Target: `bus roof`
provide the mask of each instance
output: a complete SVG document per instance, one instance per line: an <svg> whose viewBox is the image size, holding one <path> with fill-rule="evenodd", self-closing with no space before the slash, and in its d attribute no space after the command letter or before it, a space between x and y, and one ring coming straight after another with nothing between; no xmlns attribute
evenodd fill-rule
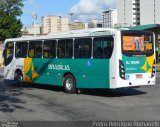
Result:
<svg viewBox="0 0 160 127"><path fill-rule="evenodd" d="M113 35L111 36L115 35L116 31L118 31L117 29L107 28L92 28L94 29L90 29L74 30L66 32L50 33L48 35L44 36L28 37L24 37L16 38L6 39L5 42L12 41L23 41L38 40L56 39L63 38L71 38L82 37L97 36L101 36L105 35L103 36L108 35L106 36Z"/></svg>

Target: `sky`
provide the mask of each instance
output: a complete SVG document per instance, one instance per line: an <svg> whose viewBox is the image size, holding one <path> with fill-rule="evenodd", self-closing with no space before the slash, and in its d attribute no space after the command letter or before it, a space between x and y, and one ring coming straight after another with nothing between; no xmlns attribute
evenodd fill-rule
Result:
<svg viewBox="0 0 160 127"><path fill-rule="evenodd" d="M92 19L95 20L101 20L102 16L102 12L106 10L108 8L115 8L116 6L116 0L26 0L24 3L23 11L23 15L19 18L21 19L24 26L31 26L33 21L32 18L32 14L35 10L37 13L37 23L41 24L41 19L43 16L50 15L54 15L59 16L66 17L70 18L69 14L72 13L73 13L72 20L75 20L82 21L86 22Z"/></svg>

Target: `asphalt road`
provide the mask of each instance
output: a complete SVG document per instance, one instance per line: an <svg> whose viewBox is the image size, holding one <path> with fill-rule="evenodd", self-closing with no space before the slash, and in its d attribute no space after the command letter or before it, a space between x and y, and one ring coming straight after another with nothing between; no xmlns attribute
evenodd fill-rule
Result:
<svg viewBox="0 0 160 127"><path fill-rule="evenodd" d="M112 90L93 90L85 91L81 94L67 94L63 92L61 88L54 87L50 86L37 86L35 85L27 86L23 88L19 88L15 86L11 85L5 85L3 82L3 78L0 79L0 120L3 121L94 121L119 120L131 121L148 120L150 121L155 120L160 120L160 80L158 76L157 81L157 85L153 86L148 86L136 88Z"/></svg>

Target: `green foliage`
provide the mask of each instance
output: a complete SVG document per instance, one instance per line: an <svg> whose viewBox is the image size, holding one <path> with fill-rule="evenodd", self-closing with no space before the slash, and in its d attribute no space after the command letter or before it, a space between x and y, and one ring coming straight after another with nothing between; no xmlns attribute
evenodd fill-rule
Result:
<svg viewBox="0 0 160 127"><path fill-rule="evenodd" d="M12 38L20 36L21 34L22 23L21 23L20 19L17 18L20 17L22 13L23 1L25 0L0 0L0 41L3 41L8 38Z"/></svg>

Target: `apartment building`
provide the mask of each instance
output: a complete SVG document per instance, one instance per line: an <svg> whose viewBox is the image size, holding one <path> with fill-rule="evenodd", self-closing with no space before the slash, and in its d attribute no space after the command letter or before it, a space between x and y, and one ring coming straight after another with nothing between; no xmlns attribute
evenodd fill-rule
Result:
<svg viewBox="0 0 160 127"><path fill-rule="evenodd" d="M119 25L124 26L133 26L140 25L140 0L118 0L117 3L118 17L118 21Z"/></svg>
<svg viewBox="0 0 160 127"><path fill-rule="evenodd" d="M118 19L118 21L119 25L126 26L135 26L139 25L154 24L160 24L160 0L117 0Z"/></svg>
<svg viewBox="0 0 160 127"><path fill-rule="evenodd" d="M141 17L140 18L140 23L141 25L152 24L160 24L160 0L140 0L140 11L141 9L140 13Z"/></svg>
<svg viewBox="0 0 160 127"><path fill-rule="evenodd" d="M64 17L58 16L46 16L42 17L42 34L47 34L51 32L62 32L69 31L69 19Z"/></svg>
<svg viewBox="0 0 160 127"><path fill-rule="evenodd" d="M117 24L117 10L115 9L108 9L108 10L103 12L103 28L114 28Z"/></svg>
<svg viewBox="0 0 160 127"><path fill-rule="evenodd" d="M85 23L81 22L77 22L79 21L75 22L70 22L69 25L69 30L76 30L81 29L85 29Z"/></svg>

